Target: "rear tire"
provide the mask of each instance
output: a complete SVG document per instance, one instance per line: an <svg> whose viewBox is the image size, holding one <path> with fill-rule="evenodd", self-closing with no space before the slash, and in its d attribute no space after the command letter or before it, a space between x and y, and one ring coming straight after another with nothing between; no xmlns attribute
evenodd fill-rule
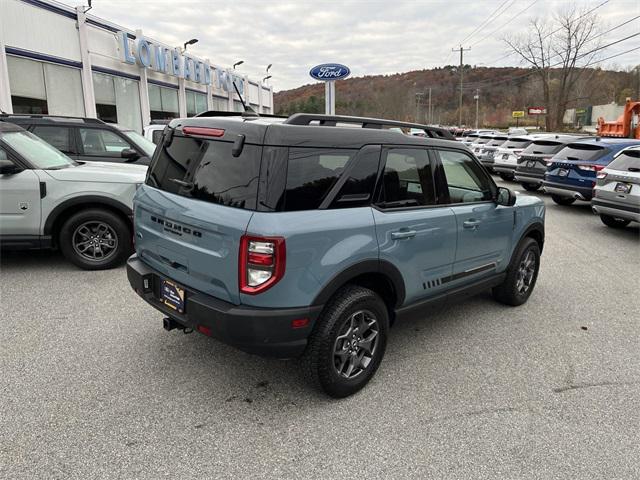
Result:
<svg viewBox="0 0 640 480"><path fill-rule="evenodd" d="M572 204L577 200L575 199L570 197L566 197L558 195L551 195L552 200L557 204L560 205L567 206Z"/></svg>
<svg viewBox="0 0 640 480"><path fill-rule="evenodd" d="M503 283L493 288L492 293L495 299L501 303L513 306L518 306L524 304L528 299L534 289L538 274L540 265L540 249L539 245L533 238L525 237L518 246L513 256L510 264L507 270L507 274Z"/></svg>
<svg viewBox="0 0 640 480"><path fill-rule="evenodd" d="M96 208L79 211L64 222L60 231L59 238L59 246L64 256L78 267L87 270L98 270L112 268L124 262L132 250L132 239L131 230L124 220L117 215L107 210Z"/></svg>
<svg viewBox="0 0 640 480"><path fill-rule="evenodd" d="M502 172L500 172L499 175L502 180L507 181L513 180L513 175L508 173Z"/></svg>
<svg viewBox="0 0 640 480"><path fill-rule="evenodd" d="M526 183L521 183L522 187L527 191L535 191L539 190L540 186L541 185L536 184Z"/></svg>
<svg viewBox="0 0 640 480"><path fill-rule="evenodd" d="M600 215L601 220L606 226L617 229L623 228L627 226L630 222L630 220L615 217L607 215Z"/></svg>
<svg viewBox="0 0 640 480"><path fill-rule="evenodd" d="M347 285L340 290L330 299L317 322L309 338L307 347L302 359L303 367L308 377L328 395L335 398L341 398L354 394L366 385L376 372L383 358L386 346L389 324L389 317L386 305L378 295L369 289L353 285Z"/></svg>

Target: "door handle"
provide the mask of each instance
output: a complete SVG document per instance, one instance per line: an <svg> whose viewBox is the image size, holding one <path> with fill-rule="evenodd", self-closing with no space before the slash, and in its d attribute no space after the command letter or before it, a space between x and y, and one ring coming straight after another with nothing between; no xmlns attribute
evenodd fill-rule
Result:
<svg viewBox="0 0 640 480"><path fill-rule="evenodd" d="M401 230L403 231L392 232L391 234L391 238L395 240L402 239L406 239L411 238L415 236L417 232L413 230Z"/></svg>
<svg viewBox="0 0 640 480"><path fill-rule="evenodd" d="M463 227L467 229L477 229L481 222L478 220L468 220L463 222Z"/></svg>

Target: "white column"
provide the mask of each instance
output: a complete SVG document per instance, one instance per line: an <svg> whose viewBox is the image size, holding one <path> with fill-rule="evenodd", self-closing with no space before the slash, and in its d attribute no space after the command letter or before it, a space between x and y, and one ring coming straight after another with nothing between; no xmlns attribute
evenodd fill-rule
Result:
<svg viewBox="0 0 640 480"><path fill-rule="evenodd" d="M85 112L85 117L97 118L96 104L91 67L91 62L86 21L86 17L83 5L76 8L80 52L82 65L82 76L81 74Z"/></svg>
<svg viewBox="0 0 640 480"><path fill-rule="evenodd" d="M139 67L140 77L139 87L140 97L140 103L142 118L142 124L143 128L149 125L151 120L150 113L150 107L148 87L148 83L147 70L143 67ZM136 32L136 37L142 37L143 35L142 30L138 29Z"/></svg>
<svg viewBox="0 0 640 480"><path fill-rule="evenodd" d="M213 111L213 101L212 97L213 91L211 83L206 85L207 99L207 110L211 111L212 109ZM210 67L210 61L207 57L207 59L205 59L205 64ZM212 69L211 78L212 83L213 81L213 71Z"/></svg>
<svg viewBox="0 0 640 480"><path fill-rule="evenodd" d="M275 114L275 107L273 97L273 86L271 85L269 85L269 104L270 112L271 114Z"/></svg>
<svg viewBox="0 0 640 480"><path fill-rule="evenodd" d="M256 113L262 114L263 112L263 86L261 81L258 85L258 105L259 111Z"/></svg>
<svg viewBox="0 0 640 480"><path fill-rule="evenodd" d="M228 111L234 111L234 105L235 89L233 85L233 80L229 69L226 70L227 75L227 79L228 97Z"/></svg>
<svg viewBox="0 0 640 480"><path fill-rule="evenodd" d="M4 40L4 36L2 24L0 20L0 110L6 113L13 113L10 90L8 68Z"/></svg>
<svg viewBox="0 0 640 480"><path fill-rule="evenodd" d="M179 102L179 114L180 118L186 118L187 116L186 92L185 87L185 78L179 78L178 98Z"/></svg>

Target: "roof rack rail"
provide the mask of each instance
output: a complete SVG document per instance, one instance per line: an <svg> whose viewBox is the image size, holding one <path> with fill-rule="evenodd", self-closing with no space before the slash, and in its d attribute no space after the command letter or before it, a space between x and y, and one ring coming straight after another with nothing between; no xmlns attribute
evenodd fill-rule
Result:
<svg viewBox="0 0 640 480"><path fill-rule="evenodd" d="M101 124L105 123L105 122L97 118L84 117L78 116L52 115L44 114L38 114L16 113L11 114L7 113L2 113L0 116L7 117L12 117L31 118L47 120L56 121L74 120L81 121L85 123L96 123Z"/></svg>
<svg viewBox="0 0 640 480"><path fill-rule="evenodd" d="M211 110L209 111L204 111L194 116L197 117L221 117L244 116L246 117L246 112L222 111ZM277 115L269 114L262 114L262 113L257 116L252 116L248 118L258 118L262 117L271 118L289 118L286 116Z"/></svg>
<svg viewBox="0 0 640 480"><path fill-rule="evenodd" d="M297 113L290 116L284 123L291 125L308 125L314 121L318 121L321 126L335 126L339 123L346 123L361 124L362 128L367 128L380 129L384 126L393 127L400 127L418 129L424 131L427 136L433 138L440 138L450 140L455 140L455 138L447 129L419 124L392 120L364 117L317 114Z"/></svg>

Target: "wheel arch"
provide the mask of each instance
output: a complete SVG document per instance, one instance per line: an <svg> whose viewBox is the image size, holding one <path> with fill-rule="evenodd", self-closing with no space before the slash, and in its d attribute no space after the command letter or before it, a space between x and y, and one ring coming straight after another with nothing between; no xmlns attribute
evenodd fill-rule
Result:
<svg viewBox="0 0 640 480"><path fill-rule="evenodd" d="M522 234L518 243L525 238L533 238L538 244L540 248L540 252L542 253L544 245L545 236L544 225L539 222L535 222L527 227Z"/></svg>
<svg viewBox="0 0 640 480"><path fill-rule="evenodd" d="M314 299L313 305L323 305L343 286L349 284L356 284L370 289L380 295L387 305L391 315L404 301L406 292L403 277L398 268L386 260L365 260L350 266L333 277L324 285Z"/></svg>
<svg viewBox="0 0 640 480"><path fill-rule="evenodd" d="M116 200L105 197L97 196L82 196L69 199L58 205L50 212L45 222L43 230L43 235L50 235L53 241L57 243L57 238L61 228L65 221L72 215L82 210L93 208L101 208L114 213L124 220L127 225L132 229L132 222L133 212L128 206Z"/></svg>

